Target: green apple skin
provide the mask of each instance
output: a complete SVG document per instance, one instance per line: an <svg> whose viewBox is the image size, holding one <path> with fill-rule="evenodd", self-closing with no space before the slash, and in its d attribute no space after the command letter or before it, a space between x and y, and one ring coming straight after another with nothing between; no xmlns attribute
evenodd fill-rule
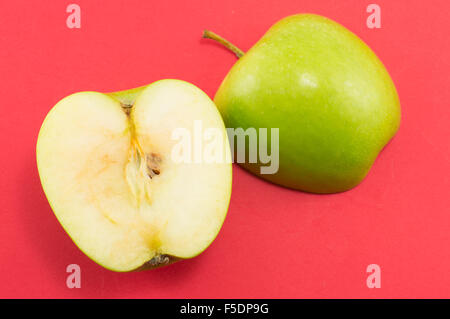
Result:
<svg viewBox="0 0 450 319"><path fill-rule="evenodd" d="M143 85L145 86L142 86L126 90L119 91L115 92L107 93L106 94L113 98L117 100L124 106L129 106L131 107L135 102L137 98L140 94L148 85Z"/></svg>
<svg viewBox="0 0 450 319"><path fill-rule="evenodd" d="M300 14L284 18L270 28L266 34L236 63L223 81L215 97L215 102L228 128L279 128L279 172L271 175L260 175L260 163L246 163L240 164L247 170L271 182L288 187L314 193L332 193L345 191L359 184L365 177L379 153L398 130L401 116L399 99L394 84L384 66L371 49L354 34L340 24L321 16L310 14Z"/></svg>

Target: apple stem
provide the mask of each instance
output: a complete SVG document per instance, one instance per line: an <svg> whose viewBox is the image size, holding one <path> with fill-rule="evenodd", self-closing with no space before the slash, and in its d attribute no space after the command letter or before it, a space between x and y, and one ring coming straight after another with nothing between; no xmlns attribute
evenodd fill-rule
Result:
<svg viewBox="0 0 450 319"><path fill-rule="evenodd" d="M241 58L245 53L237 47L230 42L213 32L208 30L204 30L203 34L203 38L211 39L216 41L221 44L234 53L238 57L236 58Z"/></svg>

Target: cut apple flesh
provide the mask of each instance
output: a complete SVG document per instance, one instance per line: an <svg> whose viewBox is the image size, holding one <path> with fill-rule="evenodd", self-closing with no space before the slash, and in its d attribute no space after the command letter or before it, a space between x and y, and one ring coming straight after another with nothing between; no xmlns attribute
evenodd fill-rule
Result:
<svg viewBox="0 0 450 319"><path fill-rule="evenodd" d="M191 258L202 252L214 239L221 227L227 211L231 192L231 168L229 147L223 122L214 104L201 90L186 82L175 80L161 80L140 90L135 101L120 101L120 96L91 92L76 93L63 99L49 112L40 131L37 146L37 162L43 188L57 218L79 248L100 265L115 271L131 271L146 265L155 266L166 263L171 258ZM194 122L199 120L204 128L216 128L223 132L224 152L224 161L215 163L191 163L174 161L170 155L176 142L171 134L177 127L193 131Z"/></svg>

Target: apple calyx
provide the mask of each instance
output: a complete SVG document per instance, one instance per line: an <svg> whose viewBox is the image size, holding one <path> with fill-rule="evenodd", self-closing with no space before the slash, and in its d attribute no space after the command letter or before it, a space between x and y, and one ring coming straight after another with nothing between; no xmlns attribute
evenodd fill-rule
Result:
<svg viewBox="0 0 450 319"><path fill-rule="evenodd" d="M237 57L239 59L246 53L227 40L213 32L208 30L204 30L203 33L202 37L207 39L211 39L219 43L229 50L233 52Z"/></svg>
<svg viewBox="0 0 450 319"><path fill-rule="evenodd" d="M164 254L158 254L155 256L145 264L144 263L144 267L157 267L169 264L170 262L171 256Z"/></svg>

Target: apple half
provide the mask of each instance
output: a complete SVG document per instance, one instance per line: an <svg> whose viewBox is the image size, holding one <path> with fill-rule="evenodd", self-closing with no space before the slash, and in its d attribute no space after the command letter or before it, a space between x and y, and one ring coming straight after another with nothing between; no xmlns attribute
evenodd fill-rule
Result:
<svg viewBox="0 0 450 319"><path fill-rule="evenodd" d="M58 220L77 246L90 258L107 269L121 272L158 267L182 259L192 258L206 249L218 234L227 212L231 193L232 172L229 146L223 121L213 102L205 93L192 84L178 80L162 80L140 88L114 93L82 92L73 94L61 100L49 112L40 130L36 148L38 169L43 189ZM173 160L171 153L176 142L171 135L176 128L183 128L193 132L195 121L201 121L203 127L219 129L223 136L225 161L209 162L181 162Z"/></svg>

